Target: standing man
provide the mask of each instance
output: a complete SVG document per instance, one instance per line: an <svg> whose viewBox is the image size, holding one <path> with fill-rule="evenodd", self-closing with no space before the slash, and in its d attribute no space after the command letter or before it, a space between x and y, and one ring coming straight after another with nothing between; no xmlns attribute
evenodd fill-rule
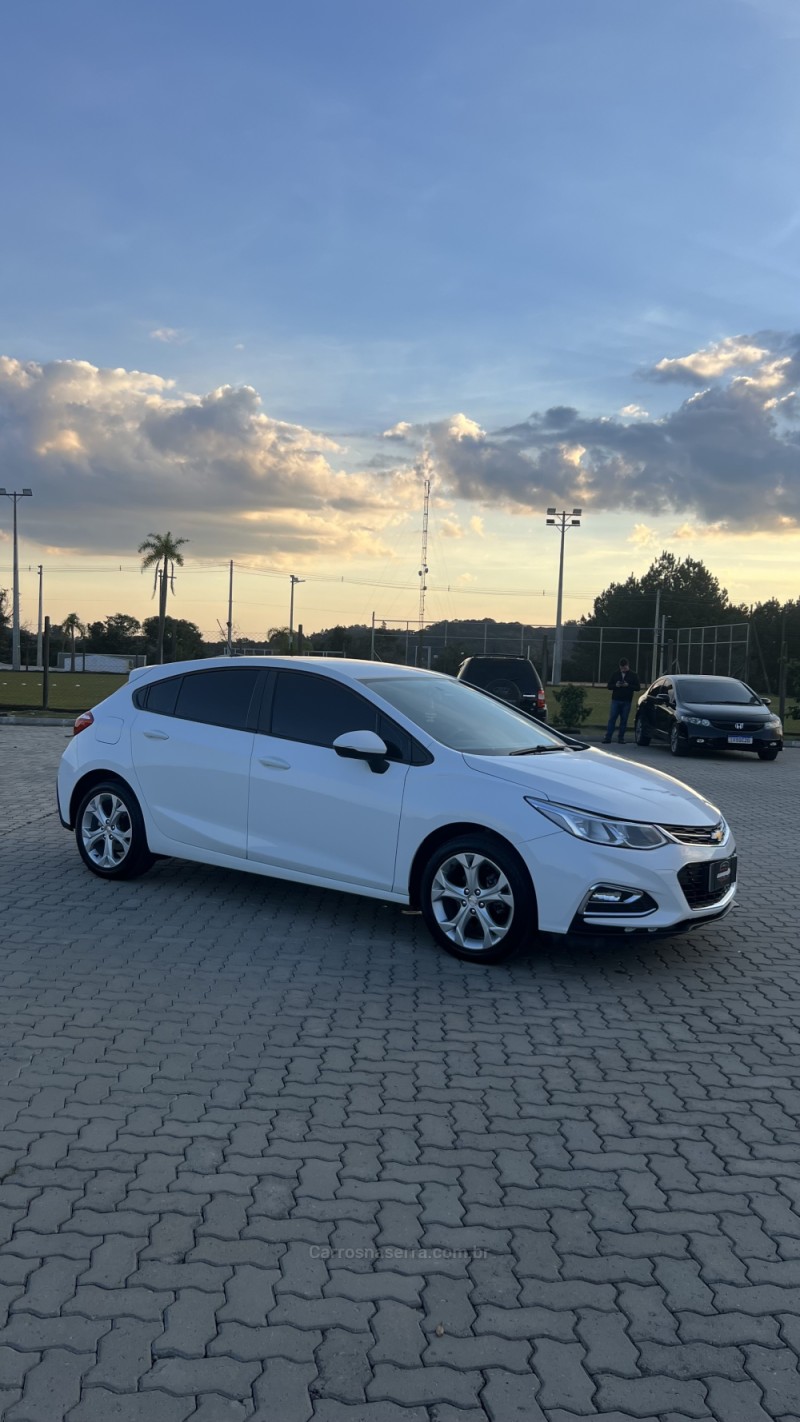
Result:
<svg viewBox="0 0 800 1422"><path fill-rule="evenodd" d="M640 687L639 679L631 669L627 660L623 658L619 663L619 670L608 680L607 687L611 694L610 714L603 744L611 744L617 720L619 720L618 742L623 745L633 695Z"/></svg>

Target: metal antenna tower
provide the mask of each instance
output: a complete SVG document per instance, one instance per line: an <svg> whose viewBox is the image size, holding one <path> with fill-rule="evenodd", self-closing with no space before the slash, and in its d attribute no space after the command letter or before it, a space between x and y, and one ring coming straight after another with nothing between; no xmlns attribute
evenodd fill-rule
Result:
<svg viewBox="0 0 800 1422"><path fill-rule="evenodd" d="M424 487L424 495L420 567L419 572L420 582L419 605L419 624L420 636L423 632L424 625L428 567L427 562L428 533L431 480L429 473L429 462L427 452L423 457L423 468L425 472Z"/></svg>

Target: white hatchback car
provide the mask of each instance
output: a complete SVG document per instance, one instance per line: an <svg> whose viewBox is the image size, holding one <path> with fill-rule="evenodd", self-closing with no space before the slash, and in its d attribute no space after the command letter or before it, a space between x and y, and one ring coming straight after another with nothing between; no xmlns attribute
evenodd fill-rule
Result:
<svg viewBox="0 0 800 1422"><path fill-rule="evenodd" d="M170 856L417 905L436 941L459 958L488 962L504 957L533 933L680 931L726 914L736 894L736 854L731 832L716 807L675 779L570 740L465 683L431 672L372 662L245 657L212 659L135 670L126 685L79 719L57 775L59 814L88 868L105 879L128 878L145 871L157 856Z"/></svg>

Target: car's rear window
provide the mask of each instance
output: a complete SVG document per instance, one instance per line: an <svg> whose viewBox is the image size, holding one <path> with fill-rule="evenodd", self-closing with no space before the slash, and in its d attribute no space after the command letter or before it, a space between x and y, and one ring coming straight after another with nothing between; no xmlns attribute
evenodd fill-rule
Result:
<svg viewBox="0 0 800 1422"><path fill-rule="evenodd" d="M493 659L492 658L469 661L461 674L463 680L489 690L493 682L514 683L522 694L536 694L541 686L533 665L525 659Z"/></svg>

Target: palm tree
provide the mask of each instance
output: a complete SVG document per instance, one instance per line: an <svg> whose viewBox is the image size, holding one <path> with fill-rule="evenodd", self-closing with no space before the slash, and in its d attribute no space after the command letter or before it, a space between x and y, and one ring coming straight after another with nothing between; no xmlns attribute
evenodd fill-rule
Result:
<svg viewBox="0 0 800 1422"><path fill-rule="evenodd" d="M85 628L76 612L71 612L65 619L62 624L62 630L70 637L71 663L71 671L74 673L76 669L75 662L75 643L76 635L85 636Z"/></svg>
<svg viewBox="0 0 800 1422"><path fill-rule="evenodd" d="M163 665L164 657L164 631L168 590L171 585L174 593L174 565L183 566L184 560L180 547L190 540L182 538L174 538L169 531L163 535L151 533L139 546L138 551L142 556L142 571L154 565L155 569L153 595L160 580L158 639L158 662Z"/></svg>

